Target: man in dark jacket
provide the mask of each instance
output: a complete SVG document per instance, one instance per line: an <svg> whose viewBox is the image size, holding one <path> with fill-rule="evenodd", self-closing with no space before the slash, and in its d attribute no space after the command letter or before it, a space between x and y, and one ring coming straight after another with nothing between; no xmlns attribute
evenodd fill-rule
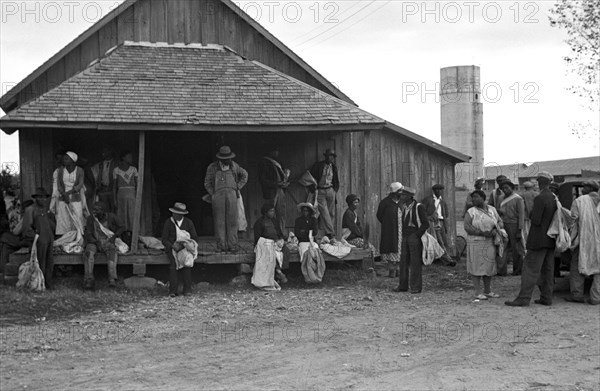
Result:
<svg viewBox="0 0 600 391"><path fill-rule="evenodd" d="M535 303L550 306L552 302L554 279L554 259L555 239L549 237L547 233L557 208L555 197L549 189L553 176L546 172L540 172L537 179L540 189L540 193L534 200L534 204L531 214L531 229L527 241L527 253L523 263L520 292L515 300L504 302L509 306L529 306L535 285L538 284L540 291L540 299L535 301Z"/></svg>
<svg viewBox="0 0 600 391"><path fill-rule="evenodd" d="M394 290L397 292L407 292L410 284L410 292L414 295L422 292L422 265L423 261L422 256L423 247L421 239L422 235L426 232L429 227L429 222L424 208L422 204L418 204L413 198L416 193L415 189L404 187L401 192L402 212L402 232L401 257L399 271L399 286Z"/></svg>
<svg viewBox="0 0 600 391"><path fill-rule="evenodd" d="M317 197L318 207L320 215L319 219L320 227L331 240L334 236L334 228L333 223L335 216L336 194L339 189L339 182L338 171L334 161L336 157L335 151L331 149L327 149L324 154L325 160L317 162L311 167L310 172L316 181L318 186L313 186L309 189L312 193L317 192Z"/></svg>
<svg viewBox="0 0 600 391"><path fill-rule="evenodd" d="M84 290L95 290L95 281L93 272L95 253L106 253L110 288L116 286L117 272L117 249L115 243L116 239L125 231L125 227L123 223L115 214L106 212L107 205L103 201L98 201L94 206L92 215L87 218L84 236L86 244L84 256Z"/></svg>
<svg viewBox="0 0 600 391"><path fill-rule="evenodd" d="M173 251L178 252L184 249L184 243L177 240L177 233L178 229L189 233L191 239L199 243L199 239L194 224L190 219L185 217L188 212L185 204L181 203L175 203L174 207L169 209L173 216L164 222L162 237L162 242L165 247L165 251L170 262L170 270L169 293L170 297L174 297L178 295L178 290L180 278L183 282L183 296L191 294L191 288L192 282L191 273L192 267L185 267L178 269Z"/></svg>
<svg viewBox="0 0 600 391"><path fill-rule="evenodd" d="M508 179L505 175L500 175L496 177L496 182L498 187L491 192L488 198L488 205L495 207L498 210L500 207L500 205L505 196L501 188L502 183Z"/></svg>
<svg viewBox="0 0 600 391"><path fill-rule="evenodd" d="M448 211L448 207L442 196L444 188L443 184L437 184L432 187L433 194L423 199L422 204L424 207L430 224L434 229L436 238L440 246L444 249L444 253L440 259L443 265L448 266L456 266L456 262L449 256L447 251L448 247L447 238L447 223L449 215Z"/></svg>
<svg viewBox="0 0 600 391"><path fill-rule="evenodd" d="M265 203L269 203L275 205L276 216L276 220L282 233L285 233L285 213L286 209L285 190L289 185L289 170L284 170L278 160L279 154L278 148L273 148L261 161L259 167L259 179Z"/></svg>

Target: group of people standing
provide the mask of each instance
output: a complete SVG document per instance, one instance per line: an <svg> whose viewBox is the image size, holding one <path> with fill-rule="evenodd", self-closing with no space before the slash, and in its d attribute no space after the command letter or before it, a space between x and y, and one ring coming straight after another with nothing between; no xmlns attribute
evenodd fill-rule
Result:
<svg viewBox="0 0 600 391"><path fill-rule="evenodd" d="M535 286L539 287L541 297L533 302L543 305L552 306L555 269L556 236L550 234L551 226L556 225L560 214L566 213L573 222L568 232L563 232L572 239L570 247L572 254L570 276L571 294L567 301L583 302L583 281L586 276L593 276L594 280L587 303L600 305L600 197L598 193L599 185L597 181L588 181L583 184L583 195L574 200L571 211L563 210L556 194L558 186L549 172L540 172L537 177L539 192L534 191L532 182L524 183L525 191L521 196L515 192L516 185L505 176L500 175L496 179L498 186L488 197L481 189L484 182L484 178L477 178L475 189L467 198L464 214L464 228L467 233L467 272L472 276L477 301L500 296L491 291L492 276L507 276L509 249L513 258L512 276L521 276L521 287L516 300L504 302L509 306L529 306ZM481 289L481 279L484 283L483 293Z"/></svg>

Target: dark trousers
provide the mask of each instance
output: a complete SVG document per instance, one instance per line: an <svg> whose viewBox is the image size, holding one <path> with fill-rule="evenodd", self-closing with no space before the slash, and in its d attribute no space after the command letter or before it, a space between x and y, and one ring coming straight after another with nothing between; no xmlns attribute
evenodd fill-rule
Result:
<svg viewBox="0 0 600 391"><path fill-rule="evenodd" d="M212 197L212 204L215 233L217 240L217 246L220 250L227 251L237 249L238 243L238 218L237 195L235 189L223 189L214 193Z"/></svg>
<svg viewBox="0 0 600 391"><path fill-rule="evenodd" d="M509 247L512 251L513 265L513 270L512 274L517 275L522 273L522 267L524 251L523 245L521 239L517 239L518 225L517 223L505 223L504 227L508 235L509 241L505 249L503 256L504 259L502 263L503 268L502 272L498 269L498 274L507 274L507 270Z"/></svg>
<svg viewBox="0 0 600 391"><path fill-rule="evenodd" d="M49 239L43 239L40 237L38 239L36 247L37 251L37 256L39 265L44 275L46 288L50 288L52 284L52 278L54 265L53 256L53 240Z"/></svg>
<svg viewBox="0 0 600 391"><path fill-rule="evenodd" d="M172 252L172 248L168 247L170 248L166 248L166 252L170 262L169 287L169 294L178 294L179 281L182 281L183 285L183 293L191 293L192 280L191 273L192 268L188 267L184 267L178 270L176 268L176 262Z"/></svg>
<svg viewBox="0 0 600 391"><path fill-rule="evenodd" d="M34 239L26 239L22 240L19 236L15 235L10 232L5 232L0 235L0 272L3 273L5 265L9 262L9 255L15 252L23 247L31 247L32 241Z"/></svg>
<svg viewBox="0 0 600 391"><path fill-rule="evenodd" d="M404 290L408 290L410 284L410 292L422 291L422 251L423 249L421 239L413 233L407 237L403 235L401 246L401 258L399 268L399 289Z"/></svg>
<svg viewBox="0 0 600 391"><path fill-rule="evenodd" d="M523 263L521 279L521 288L517 299L530 302L536 283L539 287L540 291L540 299L548 302L552 302L554 282L554 249L543 249L539 250L528 250Z"/></svg>

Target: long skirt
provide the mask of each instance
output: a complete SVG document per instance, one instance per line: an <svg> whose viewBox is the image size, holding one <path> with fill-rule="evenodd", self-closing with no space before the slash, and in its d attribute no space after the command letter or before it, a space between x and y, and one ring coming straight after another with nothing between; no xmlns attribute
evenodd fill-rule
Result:
<svg viewBox="0 0 600 391"><path fill-rule="evenodd" d="M83 233L85 222L83 211L83 206L82 202L78 202L72 201L68 204L62 201L58 201L56 205L56 222L57 220L56 231L56 235L63 235L72 231L79 231Z"/></svg>
<svg viewBox="0 0 600 391"><path fill-rule="evenodd" d="M281 288L274 278L276 265L278 261L281 265L282 255L283 255L276 245L275 241L261 237L258 242L255 248L256 259L251 282L255 287L265 290L280 290Z"/></svg>
<svg viewBox="0 0 600 391"><path fill-rule="evenodd" d="M470 275L477 276L493 276L497 274L496 249L492 238L477 236L473 236L469 235L467 238L467 271Z"/></svg>
<svg viewBox="0 0 600 391"><path fill-rule="evenodd" d="M125 231L132 231L133 229L134 212L136 192L134 187L125 187L118 189L117 198L117 216L121 219L125 226Z"/></svg>

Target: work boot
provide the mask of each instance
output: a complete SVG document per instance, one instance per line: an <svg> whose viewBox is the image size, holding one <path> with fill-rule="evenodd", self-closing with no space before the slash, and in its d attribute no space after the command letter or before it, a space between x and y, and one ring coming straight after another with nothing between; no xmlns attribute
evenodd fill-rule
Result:
<svg viewBox="0 0 600 391"><path fill-rule="evenodd" d="M508 306L513 306L522 307L529 306L529 302L525 300L517 298L518 299L516 299L512 301L506 301L504 304Z"/></svg>

